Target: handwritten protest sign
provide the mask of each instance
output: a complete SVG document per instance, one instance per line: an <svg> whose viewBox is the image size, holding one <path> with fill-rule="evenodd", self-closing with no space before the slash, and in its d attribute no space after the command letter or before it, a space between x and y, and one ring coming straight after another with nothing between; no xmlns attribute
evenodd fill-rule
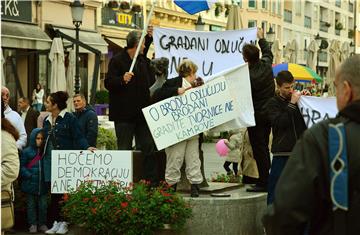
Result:
<svg viewBox="0 0 360 235"><path fill-rule="evenodd" d="M338 112L338 111L336 103L336 98L334 97L322 98L324 97L305 96L301 96L301 97L298 104L306 125L309 128L314 124L319 122L330 118L334 118Z"/></svg>
<svg viewBox="0 0 360 235"><path fill-rule="evenodd" d="M193 61L199 68L196 74L204 78L211 76L220 72L238 65L244 63L242 52L242 48L245 43L255 43L257 29L253 28L241 30L234 30L214 32L191 31L163 28L154 28L154 45L156 58L164 57L168 58L170 62L169 67L169 78L178 76L176 70L182 59L187 58Z"/></svg>
<svg viewBox="0 0 360 235"><path fill-rule="evenodd" d="M201 86L188 90L185 94L178 96L174 96L147 107L142 110L158 149L160 150L196 135L216 126L235 118L237 107L234 106L233 99L230 94L228 85L224 77L219 77Z"/></svg>
<svg viewBox="0 0 360 235"><path fill-rule="evenodd" d="M70 188L76 189L80 184L82 182L86 180L92 180L95 185L100 185L106 183L106 181L111 180L119 182L120 186L127 186L132 180L133 173L132 170L132 151L102 151L98 150L94 152L74 150L53 150L52 153L51 178L51 193L63 193L68 192Z"/></svg>

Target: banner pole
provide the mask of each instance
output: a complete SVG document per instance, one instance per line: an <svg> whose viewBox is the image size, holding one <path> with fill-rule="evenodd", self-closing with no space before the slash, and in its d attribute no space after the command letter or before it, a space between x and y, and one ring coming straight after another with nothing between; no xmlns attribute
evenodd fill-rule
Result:
<svg viewBox="0 0 360 235"><path fill-rule="evenodd" d="M129 72L132 72L135 64L136 62L137 57L140 51L141 46L146 34L148 26L150 22L150 20L152 16L155 5L155 4L153 1L152 4L148 18L145 26L142 32L142 34L139 42L134 56L132 62Z"/></svg>

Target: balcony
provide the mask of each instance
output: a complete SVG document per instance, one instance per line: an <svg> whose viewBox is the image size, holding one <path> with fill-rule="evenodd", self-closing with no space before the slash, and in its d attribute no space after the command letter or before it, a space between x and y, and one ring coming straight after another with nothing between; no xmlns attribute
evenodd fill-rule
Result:
<svg viewBox="0 0 360 235"><path fill-rule="evenodd" d="M292 23L292 11L288 10L285 9L284 12L284 21L290 23Z"/></svg>
<svg viewBox="0 0 360 235"><path fill-rule="evenodd" d="M304 21L304 27L309 28L311 28L311 17L305 16Z"/></svg>
<svg viewBox="0 0 360 235"><path fill-rule="evenodd" d="M328 27L329 29L330 25L328 22L320 21L320 31L324 32L328 32Z"/></svg>

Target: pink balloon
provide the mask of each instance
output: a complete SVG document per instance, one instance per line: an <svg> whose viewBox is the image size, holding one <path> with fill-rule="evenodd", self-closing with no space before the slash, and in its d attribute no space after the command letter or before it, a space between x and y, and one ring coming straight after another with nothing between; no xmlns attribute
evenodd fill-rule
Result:
<svg viewBox="0 0 360 235"><path fill-rule="evenodd" d="M224 139L220 139L216 144L215 149L216 147L216 151L220 156L224 157L222 156L227 156L229 151L229 150L227 146L224 141Z"/></svg>

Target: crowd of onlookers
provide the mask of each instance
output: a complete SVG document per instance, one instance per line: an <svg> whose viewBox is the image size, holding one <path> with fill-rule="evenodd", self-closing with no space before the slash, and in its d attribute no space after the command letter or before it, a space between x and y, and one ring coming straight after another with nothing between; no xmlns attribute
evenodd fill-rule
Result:
<svg viewBox="0 0 360 235"><path fill-rule="evenodd" d="M25 200L20 192L25 193L27 211L26 216L30 233L43 232L50 234L64 234L68 231L66 223L61 216L59 203L62 198L62 194L52 194L50 203L48 206L48 196L51 184L51 150L70 150L95 149L98 130L98 120L95 111L87 104L84 95L76 94L73 98L74 112L67 112L68 93L61 91L52 93L45 99L43 90L39 84L33 94L32 101L26 97L18 98L18 113L9 106L10 92L6 87L2 87L1 93L2 107L2 190L6 190L15 197L15 205L18 200ZM47 226L49 221L54 221L51 230ZM25 217L22 213L15 216ZM11 185L14 180L14 189ZM9 132L14 137L10 138Z"/></svg>

